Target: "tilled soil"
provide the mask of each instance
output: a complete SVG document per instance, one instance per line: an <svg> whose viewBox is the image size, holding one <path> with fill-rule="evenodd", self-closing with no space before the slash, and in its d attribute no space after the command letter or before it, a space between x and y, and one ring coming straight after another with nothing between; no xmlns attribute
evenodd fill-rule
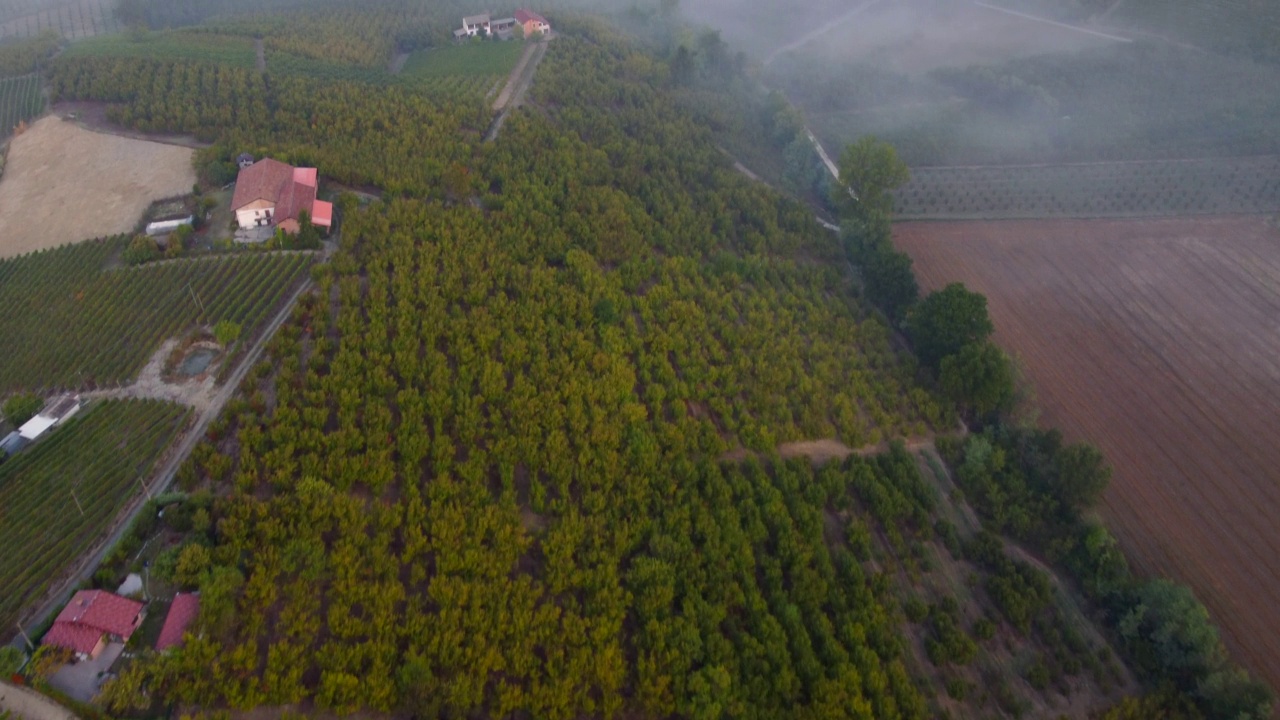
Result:
<svg viewBox="0 0 1280 720"><path fill-rule="evenodd" d="M1015 357L1035 388L1044 424L1061 428L1070 439L1091 442L1102 449L1116 470L1100 511L1140 573L1168 575L1191 585L1209 608L1233 654L1272 685L1280 687L1280 604L1280 533L1274 519L1280 511L1280 315L1280 233L1266 216L1239 216L1198 219L906 223L895 226L896 245L912 257L923 288L930 291L956 280L987 296L998 342Z"/></svg>
<svg viewBox="0 0 1280 720"><path fill-rule="evenodd" d="M195 181L191 149L93 132L49 115L12 140L0 187L0 259L68 243L131 231L153 200L189 193Z"/></svg>

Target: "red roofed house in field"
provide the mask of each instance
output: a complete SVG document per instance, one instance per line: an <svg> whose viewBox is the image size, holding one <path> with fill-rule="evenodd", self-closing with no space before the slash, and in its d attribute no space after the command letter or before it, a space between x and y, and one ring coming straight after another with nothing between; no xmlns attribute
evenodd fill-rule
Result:
<svg viewBox="0 0 1280 720"><path fill-rule="evenodd" d="M42 644L72 649L78 659L85 660L95 659L111 640L127 641L143 620L143 603L125 598L102 590L86 590L77 592L58 616L50 630L44 636Z"/></svg>
<svg viewBox="0 0 1280 720"><path fill-rule="evenodd" d="M530 37L537 33L546 33L550 32L551 28L550 24L540 15L530 10L525 9L521 9L516 11L514 16L517 23L522 26L525 37Z"/></svg>
<svg viewBox="0 0 1280 720"><path fill-rule="evenodd" d="M156 650L162 652L172 647L181 645L185 631L197 617L199 610L199 595L192 593L178 593L174 598L171 604L159 637L155 646Z"/></svg>
<svg viewBox="0 0 1280 720"><path fill-rule="evenodd" d="M333 207L331 203L316 199L318 184L317 168L297 168L273 159L268 158L253 163L239 171L231 206L236 215L238 226L243 229L277 227L289 233L296 233L299 229L299 214L304 210L308 212L313 224L327 231L332 223Z"/></svg>

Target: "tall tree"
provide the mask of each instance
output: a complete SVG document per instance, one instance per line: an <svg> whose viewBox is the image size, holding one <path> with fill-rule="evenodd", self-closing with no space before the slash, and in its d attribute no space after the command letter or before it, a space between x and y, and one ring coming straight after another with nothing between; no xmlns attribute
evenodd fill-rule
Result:
<svg viewBox="0 0 1280 720"><path fill-rule="evenodd" d="M892 211L892 198L889 193L909 180L909 171L893 146L872 136L866 136L845 147L839 162L840 181L832 199L843 215L867 218L875 216L888 217Z"/></svg>
<svg viewBox="0 0 1280 720"><path fill-rule="evenodd" d="M1010 409L1014 398L1014 370L1011 362L1004 352L989 341L966 344L958 353L943 358L940 369L940 385L944 394L976 419Z"/></svg>
<svg viewBox="0 0 1280 720"><path fill-rule="evenodd" d="M943 359L958 352L967 344L981 342L989 337L994 328L987 311L987 300L982 294L969 291L962 283L951 283L941 290L931 293L912 310L908 319L909 336L921 361L927 366L937 371Z"/></svg>

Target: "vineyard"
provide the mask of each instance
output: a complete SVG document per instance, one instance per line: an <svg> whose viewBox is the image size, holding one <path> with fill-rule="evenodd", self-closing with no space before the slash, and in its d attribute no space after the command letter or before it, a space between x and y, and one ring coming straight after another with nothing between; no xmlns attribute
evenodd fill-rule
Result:
<svg viewBox="0 0 1280 720"><path fill-rule="evenodd" d="M51 29L67 39L72 40L116 32L121 28L114 12L115 1L109 0L1 0L0 5L0 40L31 37Z"/></svg>
<svg viewBox="0 0 1280 720"><path fill-rule="evenodd" d="M7 136L19 123L40 114L43 108L44 100L41 91L40 77L36 74L23 75L25 76L0 79L0 138Z"/></svg>
<svg viewBox="0 0 1280 720"><path fill-rule="evenodd" d="M526 47L525 43L512 41L504 42L490 42L476 41L458 45L453 45L414 52L403 69L404 76L424 78L452 77L457 76L494 78L507 76L514 67Z"/></svg>
<svg viewBox="0 0 1280 720"><path fill-rule="evenodd" d="M130 498L140 492L153 464L181 428L189 412L180 405L155 401L105 401L89 408L41 442L0 466L0 548L0 585L6 589L0 596L0 623L11 628L23 609L43 595L64 569L106 531Z"/></svg>
<svg viewBox="0 0 1280 720"><path fill-rule="evenodd" d="M1280 156L1193 160L1017 166L933 167L912 169L910 181L895 193L895 211L900 217L922 219L934 218L977 219L1056 217L1134 217L1195 214L1259 213L1280 210Z"/></svg>
<svg viewBox="0 0 1280 720"><path fill-rule="evenodd" d="M124 269L105 269L121 252L129 239L118 237L68 246L0 262L0 334L6 338L7 350L0 359L0 393L17 389L102 387L127 383L163 340L197 324L211 325L224 319L243 324L248 338L288 291L304 276L313 256L306 254L252 254L219 256Z"/></svg>
<svg viewBox="0 0 1280 720"><path fill-rule="evenodd" d="M90 56L103 57L132 57L162 60L182 59L197 62L219 63L251 70L255 65L255 53L252 39L245 37L181 31L149 33L140 36L124 35L96 38L73 44L63 54L70 58Z"/></svg>

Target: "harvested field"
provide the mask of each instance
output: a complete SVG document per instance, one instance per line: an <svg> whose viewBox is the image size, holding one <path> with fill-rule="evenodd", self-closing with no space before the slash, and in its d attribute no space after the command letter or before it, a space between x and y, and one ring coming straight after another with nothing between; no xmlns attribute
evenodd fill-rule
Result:
<svg viewBox="0 0 1280 720"><path fill-rule="evenodd" d="M1280 605L1280 535L1273 519L1280 510L1280 443L1280 293L1280 232L1266 217L1248 216L1159 220L1015 221L980 223L905 223L895 227L896 244L912 257L925 290L958 280L988 296L998 342L1017 357L1035 388L1045 424L1060 427L1070 439L1094 442L1116 468L1101 511L1140 572L1166 574L1190 584L1209 608L1233 654L1272 685L1280 687Z"/></svg>
<svg viewBox="0 0 1280 720"><path fill-rule="evenodd" d="M12 140L3 177L0 181L0 259L71 242L130 231L153 200L188 193L195 181L191 149L93 132L49 115Z"/></svg>

